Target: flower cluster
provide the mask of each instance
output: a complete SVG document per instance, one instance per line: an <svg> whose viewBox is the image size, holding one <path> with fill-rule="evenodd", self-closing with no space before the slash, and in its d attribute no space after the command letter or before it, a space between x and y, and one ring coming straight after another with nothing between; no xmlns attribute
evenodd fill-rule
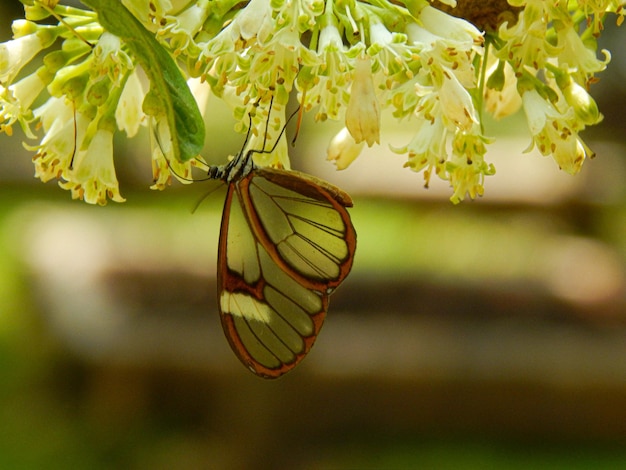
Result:
<svg viewBox="0 0 626 470"><path fill-rule="evenodd" d="M184 69L185 76L210 87L211 92L231 106L238 132L251 130L247 148L273 150L254 154L258 164L289 167L288 148L284 133L286 105L294 89L303 112L313 112L316 120L344 120L345 128L329 143L328 156L340 170L349 166L364 147L380 143L381 110L391 108L393 117L413 122L414 136L391 149L407 156L406 167L424 174L426 186L433 174L451 183L453 203L482 194L484 178L496 171L485 158L490 139L483 130L482 116L485 111L499 118L524 108L534 148L553 158L564 171L574 174L592 153L578 135L586 126L598 123L602 118L587 88L610 61L607 50L598 59L596 42L609 12L623 22L625 0L508 0L503 21L487 21L486 33L468 21L432 7L427 0L256 0L245 3L233 0L120 0L98 0L101 6L113 1L116 8L127 8ZM14 39L0 45L0 131L10 134L17 123L31 140L42 130L40 144L28 146L34 151L35 175L43 181L56 179L77 198L104 205L108 199L123 202L115 172L112 141L117 129L131 136L151 120L150 94L144 90L132 48L102 27L96 12L62 5L58 0L23 0L26 19L13 22ZM169 183L172 173L183 181L189 180L194 163L167 158L169 127L157 126L153 135L154 188L161 189ZM44 57L37 69L25 65ZM456 2L446 1L451 13Z"/></svg>
<svg viewBox="0 0 626 470"><path fill-rule="evenodd" d="M602 118L595 102L586 90L594 80L594 75L605 68L610 58L608 51L604 51L604 60L598 59L595 54L597 37L606 12L612 11L624 14L621 1L603 1L556 2L536 0L524 1L510 0L511 4L524 7L516 25L503 24L498 31L498 40L503 43L493 54L497 60L506 65L514 73L504 74L505 80L496 79L495 94L509 94L510 109L506 112L514 112L521 103L527 118L528 126L533 140L529 149L536 146L543 155L552 156L561 169L571 174L579 171L586 157L594 155L578 134L588 125L598 124ZM567 3L574 3L577 8L572 10ZM493 77L503 72L495 70ZM511 93L513 87L517 93Z"/></svg>

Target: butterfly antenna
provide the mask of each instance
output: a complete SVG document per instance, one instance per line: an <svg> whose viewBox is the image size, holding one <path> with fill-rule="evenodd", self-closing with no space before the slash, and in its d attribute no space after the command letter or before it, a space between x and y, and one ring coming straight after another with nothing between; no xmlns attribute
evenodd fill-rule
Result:
<svg viewBox="0 0 626 470"><path fill-rule="evenodd" d="M264 135L263 144L261 152L266 154L265 149L267 139L269 127L269 123L271 115L272 105L273 107L274 94L272 94L270 101L267 120L266 119ZM282 131L281 134L282 136ZM280 139L280 134L279 137Z"/></svg>
<svg viewBox="0 0 626 470"><path fill-rule="evenodd" d="M293 140L292 141L294 144L298 134L300 126L300 124L302 119L303 109L303 107L299 105L298 106L292 113L288 118L280 133L279 138L280 138L285 131L287 126L296 115L298 115L296 134Z"/></svg>
<svg viewBox="0 0 626 470"><path fill-rule="evenodd" d="M268 119L266 122L265 138L264 139L263 150L251 150L251 152L256 153L263 153L270 154L274 152L281 138L285 132L287 127L290 122L298 113L302 106L298 106L298 107L287 119L271 149L265 151L265 146L267 135L268 126L270 118L268 114Z"/></svg>
<svg viewBox="0 0 626 470"><path fill-rule="evenodd" d="M287 119L271 149L267 150L265 148L266 146L269 128L269 123L271 116L271 110L273 105L274 95L272 95L270 101L267 120L266 119L262 149L260 150L252 149L245 153L245 159L251 159L253 154L270 154L274 152L279 142L286 130L288 124L298 112L301 107L299 106ZM242 155L249 138L252 127L252 116L250 112L248 115L249 119L249 126L245 141L240 152L240 156Z"/></svg>
<svg viewBox="0 0 626 470"><path fill-rule="evenodd" d="M77 150L77 143L78 135L76 115L76 109L75 104L72 100L73 106L73 125L74 141L71 158L70 160L69 167L70 170L73 170L73 166Z"/></svg>
<svg viewBox="0 0 626 470"><path fill-rule="evenodd" d="M298 113L301 108L299 105L298 107L287 119L273 146L269 151L263 151L258 153L273 153L276 148L281 138L285 132L287 127L290 122Z"/></svg>
<svg viewBox="0 0 626 470"><path fill-rule="evenodd" d="M248 113L249 122L249 126L244 140L243 144L239 153L241 155L243 152L249 140L251 134L253 123L252 117L251 113Z"/></svg>
<svg viewBox="0 0 626 470"><path fill-rule="evenodd" d="M209 191L205 194L198 200L194 206L191 211L192 214L194 214L203 202L212 194L218 189L222 186L220 185L219 185Z"/></svg>
<svg viewBox="0 0 626 470"><path fill-rule="evenodd" d="M304 110L304 105L306 94L307 89L305 88L303 92L302 97L301 104L300 102L297 110L298 112L298 118L296 124L296 128L293 139L292 139L291 143L295 148L295 144L298 137L302 121Z"/></svg>

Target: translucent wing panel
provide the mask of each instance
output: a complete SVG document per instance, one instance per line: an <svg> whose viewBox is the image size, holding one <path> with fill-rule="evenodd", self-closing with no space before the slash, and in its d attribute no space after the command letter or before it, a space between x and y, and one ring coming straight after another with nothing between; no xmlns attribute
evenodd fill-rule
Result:
<svg viewBox="0 0 626 470"><path fill-rule="evenodd" d="M241 317L235 317L233 318L238 335L246 350L252 357L256 363L270 369L277 369L283 365L295 362L297 355L285 343L281 337L276 334L266 323L249 321ZM300 340L301 346L304 342Z"/></svg>
<svg viewBox="0 0 626 470"><path fill-rule="evenodd" d="M256 258L262 270L262 280L256 285L230 292L226 287L222 292L220 298L220 307L226 333L233 348L242 361L258 374L272 376L272 370L286 371L299 362L309 350L319 330L327 306L326 297L322 294L302 286L278 268L264 248L257 243Z"/></svg>
<svg viewBox="0 0 626 470"><path fill-rule="evenodd" d="M354 232L345 208L334 200L330 194L293 175L283 176L288 187L267 179L261 173L252 178L248 189L251 201L263 233L267 239L267 244L274 246L277 253L296 275L318 283L333 282L335 287L347 275L354 251ZM294 182L301 182L302 186L301 190Z"/></svg>
<svg viewBox="0 0 626 470"><path fill-rule="evenodd" d="M323 306L319 293L304 286L297 281L280 268L260 244L257 244L257 250L262 271L265 282L277 292L281 294L286 299L290 300L302 310L303 314L310 315L317 313ZM277 299L276 308L278 308L279 304ZM287 305L281 310L287 310Z"/></svg>
<svg viewBox="0 0 626 470"><path fill-rule="evenodd" d="M244 356L242 356L237 352L241 359L251 367L253 371L256 371L258 365L262 366L268 369L278 369L283 363L280 359L277 353L272 351L258 339L259 333L254 331L259 329L251 326L251 323L244 318L236 316L232 316L232 321L239 340L239 344L245 349ZM295 359L290 356L286 360ZM249 363L250 359L254 362Z"/></svg>
<svg viewBox="0 0 626 470"><path fill-rule="evenodd" d="M229 206L228 228L226 240L227 265L229 270L233 271L243 278L246 283L250 284L259 280L260 276L260 268L256 254L255 246L256 244L253 234L244 215L243 209L236 196Z"/></svg>

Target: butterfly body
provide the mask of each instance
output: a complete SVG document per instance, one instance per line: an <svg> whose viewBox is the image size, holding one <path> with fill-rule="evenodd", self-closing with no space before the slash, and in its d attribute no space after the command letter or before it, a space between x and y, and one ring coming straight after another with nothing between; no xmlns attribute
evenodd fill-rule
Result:
<svg viewBox="0 0 626 470"><path fill-rule="evenodd" d="M210 168L209 176L224 180L228 185L221 226L218 256L218 287L219 307L223 329L234 352L251 371L264 378L276 378L295 367L310 350L320 330L327 312L329 296L350 271L356 246L356 234L346 208L352 206L352 201L346 193L326 182L298 172L267 168L256 168L249 153L222 166Z"/></svg>

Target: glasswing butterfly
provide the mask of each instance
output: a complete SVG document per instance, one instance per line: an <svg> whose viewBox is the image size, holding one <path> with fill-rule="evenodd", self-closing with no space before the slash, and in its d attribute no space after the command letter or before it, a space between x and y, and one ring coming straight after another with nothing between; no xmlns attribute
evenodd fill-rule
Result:
<svg viewBox="0 0 626 470"><path fill-rule="evenodd" d="M237 357L254 373L265 378L276 378L294 368L310 350L322 326L328 307L330 295L350 272L356 247L356 233L346 208L353 206L348 194L327 182L299 172L256 166L253 160L254 153L272 153L273 149L241 151L238 156L225 165L209 167L208 178L223 180L228 186L221 224L218 253L218 303L224 333Z"/></svg>

